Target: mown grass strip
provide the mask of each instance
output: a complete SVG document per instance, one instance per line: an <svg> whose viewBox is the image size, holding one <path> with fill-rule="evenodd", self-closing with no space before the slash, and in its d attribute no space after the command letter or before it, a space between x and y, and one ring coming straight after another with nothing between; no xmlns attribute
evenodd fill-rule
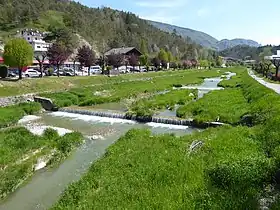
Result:
<svg viewBox="0 0 280 210"><path fill-rule="evenodd" d="M40 94L44 97L51 98L58 107L62 107L74 105L84 106L88 106L105 103L112 102L118 102L123 99L128 98L135 98L138 94L145 93L156 93L157 91L161 91L169 89L172 89L173 85L180 83L184 85L191 84L195 84L203 82L203 77L214 77L222 75L222 71L213 70L203 71L186 71L179 74L171 75L167 77L160 77L154 78L148 81L134 81L122 83L112 84L107 84L99 86L89 87L74 88L66 92L50 93ZM96 95L97 92L102 94ZM102 95L105 90L107 92Z"/></svg>
<svg viewBox="0 0 280 210"><path fill-rule="evenodd" d="M112 77L102 76L104 75L97 76L93 76L87 77L89 76L79 77L59 77L61 78L53 77L49 77L33 79L24 79L20 81L0 81L0 97L18 95L30 93L38 93L46 91L57 91L68 90L72 88L80 88L78 87L97 85L122 82L123 81L127 81L135 79L141 79L159 77L165 77L171 75L178 75L183 74L187 71L183 70L178 71L169 71L153 72L134 74L121 75ZM197 70L187 70L191 72Z"/></svg>

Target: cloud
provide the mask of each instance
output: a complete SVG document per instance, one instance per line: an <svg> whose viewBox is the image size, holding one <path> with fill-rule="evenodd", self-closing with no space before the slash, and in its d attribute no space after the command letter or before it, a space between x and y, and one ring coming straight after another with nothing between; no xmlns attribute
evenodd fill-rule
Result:
<svg viewBox="0 0 280 210"><path fill-rule="evenodd" d="M209 13L209 9L205 8L200 8L197 12L197 16L199 17L203 17L208 15Z"/></svg>
<svg viewBox="0 0 280 210"><path fill-rule="evenodd" d="M138 1L134 4L136 4L136 6L150 8L173 8L180 7L184 5L186 5L187 1L185 0L175 0L171 1L165 0L151 0L149 1Z"/></svg>

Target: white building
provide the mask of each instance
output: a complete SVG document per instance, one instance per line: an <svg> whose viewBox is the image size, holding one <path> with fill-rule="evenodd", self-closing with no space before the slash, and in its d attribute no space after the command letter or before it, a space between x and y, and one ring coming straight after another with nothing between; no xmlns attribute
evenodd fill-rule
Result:
<svg viewBox="0 0 280 210"><path fill-rule="evenodd" d="M278 59L276 60L280 59L280 50L277 50L277 51L276 55L269 56L265 56L265 59L270 60Z"/></svg>
<svg viewBox="0 0 280 210"><path fill-rule="evenodd" d="M43 39L45 36L45 34L40 32L36 30L29 29L25 29L20 32L18 32L18 36L25 39L27 41L32 45L34 51L37 52L46 52L50 46L50 43L45 42Z"/></svg>

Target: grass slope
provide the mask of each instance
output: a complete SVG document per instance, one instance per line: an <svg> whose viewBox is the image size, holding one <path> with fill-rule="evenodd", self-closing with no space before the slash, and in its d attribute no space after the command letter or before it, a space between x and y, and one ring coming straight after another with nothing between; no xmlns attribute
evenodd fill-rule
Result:
<svg viewBox="0 0 280 210"><path fill-rule="evenodd" d="M131 130L114 145L109 148L104 158L96 162L83 178L69 187L59 202L51 209L170 209L241 209L245 206L252 210L256 206L258 195L261 190L262 182L268 178L273 167L268 164L269 160L263 153L257 142L253 141L251 130L243 126L236 128L221 128L208 130L202 133L197 133L191 136L176 138L172 135L154 136L147 130ZM189 154L188 149L192 141L202 139L206 144L196 152Z"/></svg>
<svg viewBox="0 0 280 210"><path fill-rule="evenodd" d="M83 141L83 136L78 133L71 133L61 137L57 133L57 132L51 129L47 129L42 136L36 136L29 132L26 128L20 127L15 127L0 131L0 151L1 155L0 160L0 197L1 199L7 196L8 193L12 192L26 179L33 174L33 166L37 161L38 157L48 155L54 150L56 151L55 155L52 159L53 163L64 158L66 156L76 147Z"/></svg>

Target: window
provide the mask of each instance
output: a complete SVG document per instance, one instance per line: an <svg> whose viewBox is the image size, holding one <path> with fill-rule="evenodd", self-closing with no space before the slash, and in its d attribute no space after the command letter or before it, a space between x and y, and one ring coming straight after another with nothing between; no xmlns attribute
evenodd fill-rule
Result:
<svg viewBox="0 0 280 210"><path fill-rule="evenodd" d="M30 37L26 38L29 40L30 40Z"/></svg>
<svg viewBox="0 0 280 210"><path fill-rule="evenodd" d="M35 37L35 40L37 40L37 37Z"/></svg>
<svg viewBox="0 0 280 210"><path fill-rule="evenodd" d="M37 46L37 48L41 48L41 46Z"/></svg>

